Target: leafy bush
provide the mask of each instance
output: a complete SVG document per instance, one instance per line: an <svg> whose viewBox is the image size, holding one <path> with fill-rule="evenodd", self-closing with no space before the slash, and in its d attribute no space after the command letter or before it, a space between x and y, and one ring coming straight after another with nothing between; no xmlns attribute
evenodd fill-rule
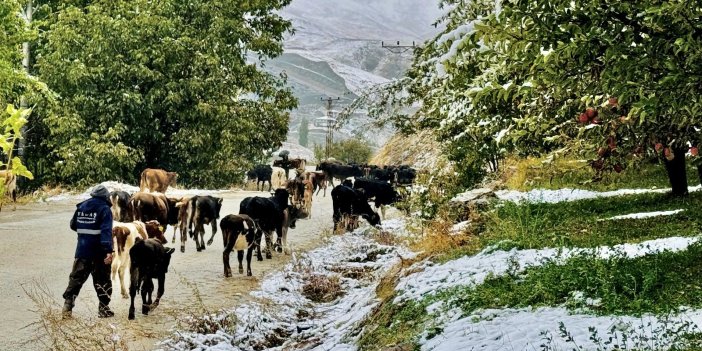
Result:
<svg viewBox="0 0 702 351"><path fill-rule="evenodd" d="M343 141L333 143L331 148L329 157L348 163L354 163L358 164L363 163L367 163L372 155L373 151L367 141L354 138L343 140ZM315 144L314 149L315 159L320 160L325 159L325 145Z"/></svg>

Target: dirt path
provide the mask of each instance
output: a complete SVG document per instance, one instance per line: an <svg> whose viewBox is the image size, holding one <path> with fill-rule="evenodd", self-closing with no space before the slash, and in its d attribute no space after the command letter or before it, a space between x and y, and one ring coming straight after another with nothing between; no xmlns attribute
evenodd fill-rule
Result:
<svg viewBox="0 0 702 351"><path fill-rule="evenodd" d="M43 350L44 346L22 344L35 336L36 328L30 325L39 319L36 306L22 288L34 289L41 286L51 294L48 304L55 305L57 314L62 304L61 295L67 284L76 243L76 234L67 227L77 201L68 202L36 203L20 207L14 212L5 210L0 213L0 234L2 241L0 248L0 278L2 282L0 286L0 315L0 350ZM185 317L191 313L197 315L235 306L248 299L248 292L258 287L260 279L267 273L281 267L290 260L290 256L274 253L273 259L252 263L253 278L236 274L230 278L223 278L222 253L222 238L219 230L214 242L205 252L196 252L193 241L187 241L185 254L176 249L166 279L166 291L160 306L147 317L138 313L135 321L127 322L129 300L120 297L118 281L113 281L113 300L111 307L117 315L109 320L127 340L131 350L154 350L154 343L168 337L177 320ZM298 221L297 228L289 231L288 241L295 252L306 251L321 244L320 233L331 229L331 197L314 196L312 219ZM97 300L90 278L83 287L74 310L75 318L92 318L97 315ZM238 212L239 202L247 196L266 196L268 194L250 191L220 193L224 199L221 216ZM229 258L236 273L236 253ZM173 231L170 227L166 236L171 241ZM206 241L211 233L207 228ZM177 248L179 244L167 244Z"/></svg>

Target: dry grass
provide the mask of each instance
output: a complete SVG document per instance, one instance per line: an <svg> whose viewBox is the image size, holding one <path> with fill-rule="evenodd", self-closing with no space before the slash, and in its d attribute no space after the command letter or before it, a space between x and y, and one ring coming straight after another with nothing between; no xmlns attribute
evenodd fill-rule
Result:
<svg viewBox="0 0 702 351"><path fill-rule="evenodd" d="M382 165L389 165L408 164L420 169L435 169L438 161L445 160L445 156L441 155L441 144L437 141L430 130L425 130L413 135L405 135L397 134L390 139L377 153L370 161L371 164Z"/></svg>
<svg viewBox="0 0 702 351"><path fill-rule="evenodd" d="M344 294L344 292L341 286L339 276L335 275L312 274L304 278L306 282L302 288L302 292L305 297L314 302L321 303L327 303L335 300Z"/></svg>
<svg viewBox="0 0 702 351"><path fill-rule="evenodd" d="M39 345L45 350L109 350L113 351L120 350L128 350L125 339L115 325L107 320L102 320L95 318L78 318L62 319L61 308L64 302L55 300L47 287L43 283L35 282L22 287L24 291L30 298L34 304L40 320L32 325L35 329L35 338L25 343Z"/></svg>

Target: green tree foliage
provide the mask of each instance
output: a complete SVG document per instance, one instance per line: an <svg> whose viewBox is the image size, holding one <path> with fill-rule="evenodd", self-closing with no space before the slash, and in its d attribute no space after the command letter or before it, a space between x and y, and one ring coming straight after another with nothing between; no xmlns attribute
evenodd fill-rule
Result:
<svg viewBox="0 0 702 351"><path fill-rule="evenodd" d="M697 89L701 86L702 22L691 19L700 17L699 6L683 2L638 1L618 2L599 0L582 2L544 0L500 2L481 0L470 1L444 0L451 8L442 20L446 30L415 52L415 61L402 86L390 93L407 92L404 102L422 102L419 112L411 118L394 118L396 124L422 128L435 128L445 141L452 160L484 163L506 152L515 152L519 154L573 152L592 159L592 166L599 171L620 170L629 164L657 154L663 158L675 194L686 194L687 187L684 169L686 151L700 142L700 112L702 105Z"/></svg>
<svg viewBox="0 0 702 351"><path fill-rule="evenodd" d="M13 103L19 101L19 96L25 92L26 87L30 84L29 79L23 71L21 64L22 60L21 43L31 39L31 33L25 29L25 23L19 15L20 11L20 2L13 0L3 0L0 4L0 106L4 106L8 103Z"/></svg>
<svg viewBox="0 0 702 351"><path fill-rule="evenodd" d="M0 147L3 157L9 162L0 162L0 169L4 172L9 172L17 176L25 177L29 179L33 179L33 174L25 167L20 158L15 156L14 151L16 141L22 138L21 128L27 123L27 118L32 111L28 109L17 109L12 105L7 105L2 117L2 121L0 125L2 129L2 134L0 134ZM0 209L5 198L5 180L3 177L0 181Z"/></svg>
<svg viewBox="0 0 702 351"><path fill-rule="evenodd" d="M299 144L304 147L308 147L309 125L309 123L306 117L303 117L300 123L299 132Z"/></svg>
<svg viewBox="0 0 702 351"><path fill-rule="evenodd" d="M373 153L372 149L369 145L367 141L355 138L353 138L333 143L330 152L330 157L346 163L357 163L355 164L367 163L370 159ZM315 158L318 160L324 160L325 150L324 145L315 144L314 147Z"/></svg>
<svg viewBox="0 0 702 351"><path fill-rule="evenodd" d="M296 101L282 78L265 73L261 68L266 59L282 54L282 36L291 32L291 24L274 11L287 5L291 0L221 1L187 1L110 0L83 4L79 1L71 3L49 2L39 9L43 19L37 63L38 76L61 98L44 122L47 132L42 141L57 159L52 168L62 180L71 183L86 183L115 178L134 180L144 167L163 168L178 172L185 183L213 186L230 185L266 149L274 148L285 139L290 110L296 106Z"/></svg>

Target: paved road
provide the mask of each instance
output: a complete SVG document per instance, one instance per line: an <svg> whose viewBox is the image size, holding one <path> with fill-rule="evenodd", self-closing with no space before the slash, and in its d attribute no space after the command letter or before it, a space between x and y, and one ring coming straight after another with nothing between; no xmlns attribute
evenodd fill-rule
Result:
<svg viewBox="0 0 702 351"><path fill-rule="evenodd" d="M6 206L0 214L0 256L3 260L0 264L0 315L0 350L44 350L47 346L25 343L43 330L32 324L40 320L39 311L52 307L58 314L63 301L61 295L67 284L76 243L76 234L67 227L77 200L47 203L36 203L18 207L14 212ZM112 307L116 314L114 318L98 321L111 322L128 342L130 350L152 350L155 342L167 337L177 321L192 313L197 314L233 307L248 299L248 292L256 288L265 273L281 268L291 257L275 253L273 259L252 263L253 277L238 276L236 265L236 253L230 257L235 276L223 278L221 233L219 229L214 243L203 252L196 252L194 242L189 240L184 254L178 250L179 244L167 244L176 248L166 280L166 291L160 306L147 317L137 313L137 319L129 323L126 319L130 300L120 297L118 282L113 282L114 289ZM306 251L321 244L320 234L331 229L331 198L314 196L312 219L298 221L297 228L289 231L288 241L295 252ZM75 319L92 320L97 314L97 299L89 278L78 298L74 312ZM233 191L216 195L224 198L221 216L238 212L239 203L243 197L268 194L252 191ZM41 292L35 294L41 301L38 306L23 289ZM170 227L166 236L170 240L173 234ZM210 232L208 227L205 239L209 238Z"/></svg>

